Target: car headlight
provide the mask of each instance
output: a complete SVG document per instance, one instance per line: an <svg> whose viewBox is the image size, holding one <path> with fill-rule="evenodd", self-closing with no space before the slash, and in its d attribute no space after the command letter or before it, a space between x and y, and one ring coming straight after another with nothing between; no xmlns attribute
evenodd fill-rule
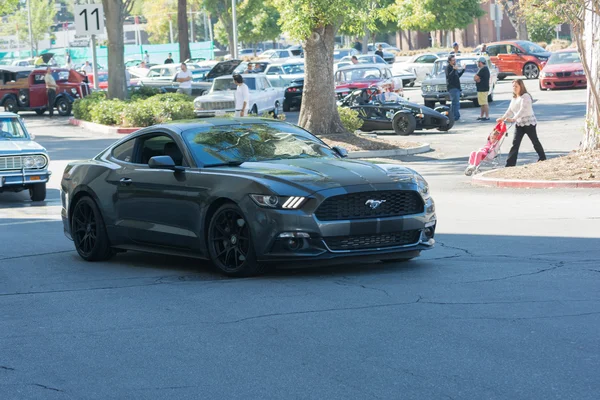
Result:
<svg viewBox="0 0 600 400"><path fill-rule="evenodd" d="M553 77L554 75L554 73L546 72L542 72L541 75L541 77Z"/></svg>
<svg viewBox="0 0 600 400"><path fill-rule="evenodd" d="M71 92L73 95L77 95L78 93L78 92L76 88L71 88Z"/></svg>
<svg viewBox="0 0 600 400"><path fill-rule="evenodd" d="M426 200L430 197L429 186L428 184L422 176L418 174L415 174L415 179L417 184L418 190L424 200Z"/></svg>
<svg viewBox="0 0 600 400"><path fill-rule="evenodd" d="M196 100L195 102L194 100L194 108L197 109L201 109L202 107L202 102L200 100Z"/></svg>
<svg viewBox="0 0 600 400"><path fill-rule="evenodd" d="M294 196L288 197L280 197L273 195L269 195L251 194L250 196L255 203L261 207L272 208L293 209L297 209L301 207L304 203L306 199L305 197Z"/></svg>
<svg viewBox="0 0 600 400"><path fill-rule="evenodd" d="M34 157L30 156L27 156L23 158L22 162L24 167L29 169L35 167L35 162Z"/></svg>
<svg viewBox="0 0 600 400"><path fill-rule="evenodd" d="M47 165L47 161L48 162L46 157L42 155L37 155L33 157L35 166L37 168L43 168Z"/></svg>
<svg viewBox="0 0 600 400"><path fill-rule="evenodd" d="M585 71L581 70L577 71L575 71L574 74L576 76L583 76L585 75Z"/></svg>
<svg viewBox="0 0 600 400"><path fill-rule="evenodd" d="M537 58L541 61L547 61L548 59L548 57L546 57L538 56Z"/></svg>

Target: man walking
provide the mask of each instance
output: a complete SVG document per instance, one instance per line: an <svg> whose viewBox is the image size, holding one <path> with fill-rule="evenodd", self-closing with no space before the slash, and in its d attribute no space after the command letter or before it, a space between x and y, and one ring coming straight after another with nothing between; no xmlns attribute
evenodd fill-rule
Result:
<svg viewBox="0 0 600 400"><path fill-rule="evenodd" d="M460 117L460 103L461 87L460 78L464 72L464 68L459 68L456 64L456 59L455 55L448 55L448 64L446 68L446 79L447 89L449 93L452 104L452 108L453 116L455 121L459 121Z"/></svg>
<svg viewBox="0 0 600 400"><path fill-rule="evenodd" d="M377 55L381 57L382 58L384 58L383 47L381 44L379 44L377 50L376 52L375 50L375 55Z"/></svg>
<svg viewBox="0 0 600 400"><path fill-rule="evenodd" d="M168 57L165 59L164 64L169 64L174 63L174 60L172 58L172 54L170 53L168 53Z"/></svg>
<svg viewBox="0 0 600 400"><path fill-rule="evenodd" d="M178 87L177 93L182 93L191 96L192 92L192 73L187 69L187 65L185 63L181 63L181 70L177 73L176 80L179 84L179 89Z"/></svg>
<svg viewBox="0 0 600 400"><path fill-rule="evenodd" d="M248 115L248 111L249 99L250 96L248 86L245 84L242 76L238 74L233 76L234 81L237 86L235 94L235 117L243 117Z"/></svg>
<svg viewBox="0 0 600 400"><path fill-rule="evenodd" d="M450 52L450 54L456 55L460 55L461 53L461 51L459 49L459 44L456 42L454 42L453 45L453 51Z"/></svg>
<svg viewBox="0 0 600 400"><path fill-rule="evenodd" d="M480 112L480 117L476 120L483 121L489 121L489 115L488 94L490 90L489 82L490 80L490 72L486 62L486 58L482 56L478 60L478 65L479 69L477 73L474 78L476 83L478 103L479 103L481 109Z"/></svg>
<svg viewBox="0 0 600 400"><path fill-rule="evenodd" d="M53 117L53 112L54 104L56 96L57 85L52 75L52 71L50 67L48 67L44 79L46 87L47 96L47 100L48 104L47 105L50 117Z"/></svg>

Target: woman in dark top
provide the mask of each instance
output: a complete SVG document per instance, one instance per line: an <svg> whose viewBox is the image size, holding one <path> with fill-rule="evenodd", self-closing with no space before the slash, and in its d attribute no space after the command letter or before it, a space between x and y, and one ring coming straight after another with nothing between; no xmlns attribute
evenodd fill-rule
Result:
<svg viewBox="0 0 600 400"><path fill-rule="evenodd" d="M375 51L375 55L377 55L381 57L382 58L384 58L383 48L381 44L379 44L378 47L377 51Z"/></svg>

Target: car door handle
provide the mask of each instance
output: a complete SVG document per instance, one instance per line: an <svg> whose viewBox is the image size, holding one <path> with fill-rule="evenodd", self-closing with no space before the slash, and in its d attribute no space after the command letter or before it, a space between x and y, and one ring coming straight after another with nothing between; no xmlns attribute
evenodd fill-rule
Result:
<svg viewBox="0 0 600 400"><path fill-rule="evenodd" d="M121 178L119 182L122 184L120 185L126 186L130 185L132 183L132 179L128 178Z"/></svg>

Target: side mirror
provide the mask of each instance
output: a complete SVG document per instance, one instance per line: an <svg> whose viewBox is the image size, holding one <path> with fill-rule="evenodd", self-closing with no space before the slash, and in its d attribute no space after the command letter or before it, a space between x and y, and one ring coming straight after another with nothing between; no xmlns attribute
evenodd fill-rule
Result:
<svg viewBox="0 0 600 400"><path fill-rule="evenodd" d="M149 159L148 166L152 169L170 169L176 171L182 171L184 167L176 166L174 160L169 156L155 156Z"/></svg>
<svg viewBox="0 0 600 400"><path fill-rule="evenodd" d="M348 151L344 148L337 146L335 146L332 148L340 157L345 158L348 156Z"/></svg>
<svg viewBox="0 0 600 400"><path fill-rule="evenodd" d="M29 134L29 135L31 139L31 140L35 140L35 135L32 133Z"/></svg>

